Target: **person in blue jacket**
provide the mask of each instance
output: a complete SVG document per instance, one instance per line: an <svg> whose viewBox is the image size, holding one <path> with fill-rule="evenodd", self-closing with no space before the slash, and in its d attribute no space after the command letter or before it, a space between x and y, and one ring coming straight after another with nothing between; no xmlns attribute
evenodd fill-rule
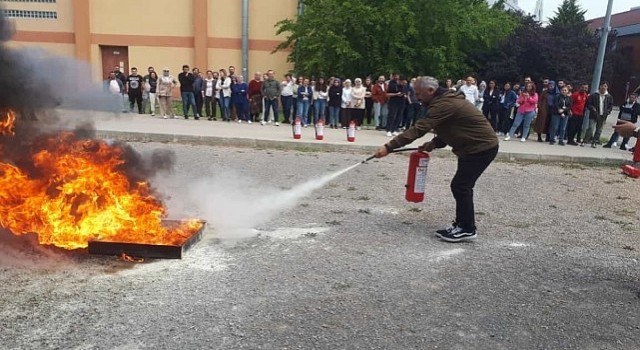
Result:
<svg viewBox="0 0 640 350"><path fill-rule="evenodd" d="M248 86L243 80L243 75L235 75L236 83L232 83L231 87L232 99L236 108L237 114L237 119L238 123L242 123L242 121L246 121L250 125L252 122L249 115Z"/></svg>
<svg viewBox="0 0 640 350"><path fill-rule="evenodd" d="M504 88L500 96L500 110L498 128L498 135L506 135L509 131L512 125L513 121L512 117L514 108L517 100L517 96L516 92L512 90L511 84L508 82L504 84Z"/></svg>

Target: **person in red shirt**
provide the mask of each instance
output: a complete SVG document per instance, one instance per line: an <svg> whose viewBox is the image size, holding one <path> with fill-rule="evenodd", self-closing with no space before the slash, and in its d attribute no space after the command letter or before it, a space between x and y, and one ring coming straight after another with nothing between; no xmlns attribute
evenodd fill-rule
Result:
<svg viewBox="0 0 640 350"><path fill-rule="evenodd" d="M577 146L581 140L581 131L588 95L589 84L583 83L578 91L574 92L571 96L572 100L571 115L569 118L567 135L568 140L567 144ZM577 135L577 140L575 139Z"/></svg>
<svg viewBox="0 0 640 350"><path fill-rule="evenodd" d="M250 114L252 120L258 122L263 108L262 97L261 87L262 89L262 75L259 71L254 74L254 79L249 83L248 88L248 92L250 107Z"/></svg>

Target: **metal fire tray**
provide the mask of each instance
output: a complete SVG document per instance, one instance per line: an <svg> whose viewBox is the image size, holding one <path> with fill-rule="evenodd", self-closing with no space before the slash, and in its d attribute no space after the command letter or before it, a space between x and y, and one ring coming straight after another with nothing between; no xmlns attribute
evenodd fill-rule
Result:
<svg viewBox="0 0 640 350"><path fill-rule="evenodd" d="M187 250L201 239L206 223L205 221L201 221L203 226L190 237L181 245L166 245L139 243L103 241L89 241L88 246L89 254L100 255L111 255L120 256L125 253L128 256L142 258L180 259L181 259ZM177 220L162 220L163 224L169 227L181 222Z"/></svg>

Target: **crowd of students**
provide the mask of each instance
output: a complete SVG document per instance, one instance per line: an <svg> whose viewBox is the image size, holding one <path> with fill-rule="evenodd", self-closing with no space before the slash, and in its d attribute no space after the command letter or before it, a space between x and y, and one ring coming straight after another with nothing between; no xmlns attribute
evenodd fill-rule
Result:
<svg viewBox="0 0 640 350"><path fill-rule="evenodd" d="M130 112L137 103L138 113L144 113L147 103L151 108L151 114L155 115L157 101L161 118L176 118L171 103L174 89L179 88L184 118L189 119L189 110L195 120L205 117L209 120L218 120L229 121L278 125L292 122L298 117L304 127L322 120L331 128L346 128L352 120L359 129L368 126L386 132L387 136L394 136L426 114L415 94L413 86L416 78L405 78L393 73L388 80L383 75L374 80L370 77L347 79L333 76L312 78L285 74L281 80L276 79L274 71L270 70L265 73L256 72L250 82L245 82L242 75L236 74L234 65L217 71L208 70L203 74L197 69L185 65L176 80L166 67L159 76L151 66L143 78L134 67L127 77L116 67L105 82L105 89L116 95L128 95ZM499 84L496 80L478 82L473 76L454 82L451 78L445 81L445 87L464 94L466 99L483 112L498 136L504 136L505 142L515 138L526 143L533 128L539 142L563 145L590 145L595 148L599 145L604 123L613 111L613 101L606 82L602 82L595 93L589 95L589 85L585 83L574 85L562 79L555 80L543 79L538 87L529 76L521 82ZM619 109L618 119L636 123L640 112L640 103L635 93L631 93ZM613 133L603 147L618 147L618 135ZM628 139L623 139L619 148L627 149Z"/></svg>

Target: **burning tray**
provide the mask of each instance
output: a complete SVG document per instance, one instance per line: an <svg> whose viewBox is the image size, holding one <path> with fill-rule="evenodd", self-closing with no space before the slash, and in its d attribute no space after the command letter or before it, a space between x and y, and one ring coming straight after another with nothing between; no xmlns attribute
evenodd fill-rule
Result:
<svg viewBox="0 0 640 350"><path fill-rule="evenodd" d="M200 221L201 225L196 231L181 244L174 245L156 244L140 243L122 242L100 241L88 241L88 248L89 254L100 255L109 255L120 256L124 254L128 256L145 258L181 259L186 251L194 244L201 239L206 223L205 221ZM164 226L169 227L180 224L179 220L162 220Z"/></svg>

